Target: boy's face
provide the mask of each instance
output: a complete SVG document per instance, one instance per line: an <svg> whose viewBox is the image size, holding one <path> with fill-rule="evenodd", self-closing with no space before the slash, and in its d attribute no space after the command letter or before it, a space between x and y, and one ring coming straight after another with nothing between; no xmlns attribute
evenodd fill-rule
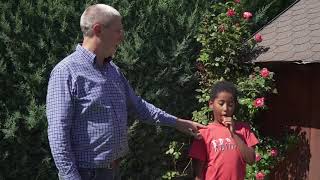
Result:
<svg viewBox="0 0 320 180"><path fill-rule="evenodd" d="M213 110L214 120L215 121L222 123L223 117L232 117L235 109L235 101L233 95L230 93L225 91L221 91L223 92L218 93L216 97L212 100L209 101L209 108Z"/></svg>

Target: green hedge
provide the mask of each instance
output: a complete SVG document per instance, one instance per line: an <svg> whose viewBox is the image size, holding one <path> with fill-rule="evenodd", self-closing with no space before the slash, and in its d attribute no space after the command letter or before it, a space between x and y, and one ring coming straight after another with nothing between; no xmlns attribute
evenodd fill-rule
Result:
<svg viewBox="0 0 320 180"><path fill-rule="evenodd" d="M203 15L214 0L183 1L177 0L115 0L111 1L79 0L57 0L53 1L39 0L30 0L8 1L0 0L0 7L0 159L0 180L23 179L57 179L55 167L51 156L47 138L47 121L45 115L45 104L46 90L49 74L56 63L74 50L76 44L82 41L79 25L80 15L88 4L103 3L112 5L122 13L126 32L126 39L116 55L115 61L123 70L138 94L162 109L180 117L191 118L191 112L196 109L197 103L195 90L198 86L195 66L195 62L199 52L199 47L194 38L197 29ZM140 123L131 118L129 134L131 152L122 163L124 179L158 179L166 174L169 179L171 170L182 172L189 161L185 157L189 139L172 129L156 127ZM173 154L168 151L169 147L174 148L179 147L181 154Z"/></svg>
<svg viewBox="0 0 320 180"><path fill-rule="evenodd" d="M78 27L79 12L83 9L83 5L75 1L34 1L22 0L20 1L1 1L0 6L0 16L1 20L0 29L0 124L0 179L56 179L56 174L48 146L47 134L46 130L47 122L45 115L45 99L48 76L51 70L56 63L70 52L79 36Z"/></svg>
<svg viewBox="0 0 320 180"><path fill-rule="evenodd" d="M22 0L18 1L0 1L0 10L0 107L0 179L57 179L56 172L51 156L47 138L47 121L45 115L45 100L47 83L50 71L63 58L73 51L77 43L81 42L82 37L80 32L79 23L80 16L87 4L93 4L98 1L61 0L56 1L32 0ZM190 118L194 105L194 94L197 83L194 74L195 70L194 65L197 47L194 41L194 32L209 1L201 0L189 3L177 0L140 0L134 1L116 0L114 1L99 1L102 3L111 4L121 12L124 18L124 24L126 31L126 40L117 53L115 61L121 67L139 95L158 106L176 115ZM153 178L160 177L170 168L171 161L164 153L168 147L170 141L176 138L176 133L171 129L148 126L131 120L130 139L131 152L123 164L124 178L129 179Z"/></svg>

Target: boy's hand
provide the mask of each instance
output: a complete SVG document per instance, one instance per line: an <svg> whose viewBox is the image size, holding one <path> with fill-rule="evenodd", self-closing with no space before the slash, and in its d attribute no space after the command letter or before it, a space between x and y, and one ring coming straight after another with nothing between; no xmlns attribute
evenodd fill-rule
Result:
<svg viewBox="0 0 320 180"><path fill-rule="evenodd" d="M234 122L232 117L228 117L224 116L222 122L225 126L229 128L230 132L232 133L236 132L234 130Z"/></svg>
<svg viewBox="0 0 320 180"><path fill-rule="evenodd" d="M197 139L202 139L202 137L199 131L199 129L207 128L207 127L203 125L196 122L194 122L190 120L188 120L177 118L176 124L176 128L180 131L186 134L188 134L195 137Z"/></svg>

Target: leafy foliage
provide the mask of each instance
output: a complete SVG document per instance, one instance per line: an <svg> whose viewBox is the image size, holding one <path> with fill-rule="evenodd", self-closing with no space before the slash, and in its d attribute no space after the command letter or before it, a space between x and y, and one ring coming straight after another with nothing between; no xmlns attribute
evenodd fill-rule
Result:
<svg viewBox="0 0 320 180"><path fill-rule="evenodd" d="M0 62L1 66L0 71L0 120L0 179L56 179L56 174L48 146L46 127L47 123L45 115L45 98L48 75L54 65L72 49L73 44L64 42L72 42L79 37L73 32L76 25L72 21L79 16L79 6L77 3L68 1L22 1L0 1L0 15L1 19L0 30Z"/></svg>
<svg viewBox="0 0 320 180"><path fill-rule="evenodd" d="M127 9L124 18L124 26L126 30L126 39L118 51L116 58L116 62L124 69L126 76L134 87L137 93L150 102L174 115L191 119L191 113L196 107L195 90L197 86L197 80L195 64L197 56L197 50L199 46L196 42L194 37L201 18L203 13L206 12L210 2L202 0L190 2L176 0L158 1L151 1L137 0L130 3L130 7ZM140 123L133 118L129 121L132 125L129 130L130 146L131 151L123 162L122 166L124 179L150 179L173 178L182 174L183 170L188 163L186 156L187 146L181 144L188 144L189 139L183 135L176 132L173 128L156 127ZM181 151L172 153L165 153L172 148ZM170 147L171 141L177 141ZM179 158L175 157L180 154Z"/></svg>
<svg viewBox="0 0 320 180"><path fill-rule="evenodd" d="M241 0L241 2L246 9L248 11L252 12L254 16L252 20L253 24L251 30L249 31L253 32L257 31L260 28L264 26L273 19L277 16L283 11L295 2L297 1L295 0L283 0L279 1L273 0L263 0L265 1L257 0Z"/></svg>
<svg viewBox="0 0 320 180"><path fill-rule="evenodd" d="M18 1L0 1L0 118L0 180L23 179L57 179L56 170L51 155L47 138L47 121L45 115L45 104L46 90L49 74L55 64L73 51L76 44L80 42L82 37L79 26L80 15L87 5L98 3L110 4L120 11L123 17L126 34L126 39L120 48L115 58L116 63L121 67L139 95L167 111L180 117L191 118L191 112L199 106L196 102L196 91L198 87L195 61L198 56L200 47L194 38L196 34L203 15L214 1L197 0L192 2L173 0L107 0L103 1L91 0L58 0L54 1L36 0L20 0ZM151 179L172 178L189 174L189 161L186 157L189 139L171 129L150 126L131 119L129 131L131 153L127 157L122 163L124 179ZM230 44L228 58L232 61L240 50ZM219 43L224 44L225 40L243 36L235 31L236 35L228 36ZM251 9L260 9L253 3ZM215 53L222 53L225 49L219 49ZM237 67L231 64L230 71ZM270 13L270 9L275 10L273 5L266 14ZM206 118L196 118L202 120L206 123ZM204 117L208 113L202 110ZM225 64L219 61L218 66ZM246 34L250 35L245 31L240 31ZM202 53L202 57L208 56Z"/></svg>
<svg viewBox="0 0 320 180"><path fill-rule="evenodd" d="M52 1L35 0L31 1L23 0L19 1L1 1L0 47L0 119L0 179L56 179L57 177L47 140L47 123L45 115L45 104L46 90L49 74L55 64L72 52L82 37L79 26L80 16L87 4L94 4L99 1L64 1L66 0ZM122 14L126 31L126 40L120 48L115 58L116 63L121 67L135 88L137 93L153 104L181 117L190 117L195 105L194 90L197 86L194 63L196 58L197 45L193 37L202 15L206 10L209 1L200 0L190 3L173 0L156 1L152 0L139 0L135 1L116 0L98 2L113 5ZM172 161L166 152L171 140L177 139L181 142L188 141L186 137L179 135L172 129L149 126L132 119L129 132L131 152L123 162L123 174L125 179L150 179L161 178L171 166Z"/></svg>

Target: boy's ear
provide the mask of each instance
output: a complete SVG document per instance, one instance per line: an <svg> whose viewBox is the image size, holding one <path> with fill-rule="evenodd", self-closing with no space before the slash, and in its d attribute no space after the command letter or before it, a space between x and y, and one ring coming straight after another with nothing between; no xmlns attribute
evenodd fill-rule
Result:
<svg viewBox="0 0 320 180"><path fill-rule="evenodd" d="M213 100L209 100L209 108L213 110L213 106L214 102Z"/></svg>

